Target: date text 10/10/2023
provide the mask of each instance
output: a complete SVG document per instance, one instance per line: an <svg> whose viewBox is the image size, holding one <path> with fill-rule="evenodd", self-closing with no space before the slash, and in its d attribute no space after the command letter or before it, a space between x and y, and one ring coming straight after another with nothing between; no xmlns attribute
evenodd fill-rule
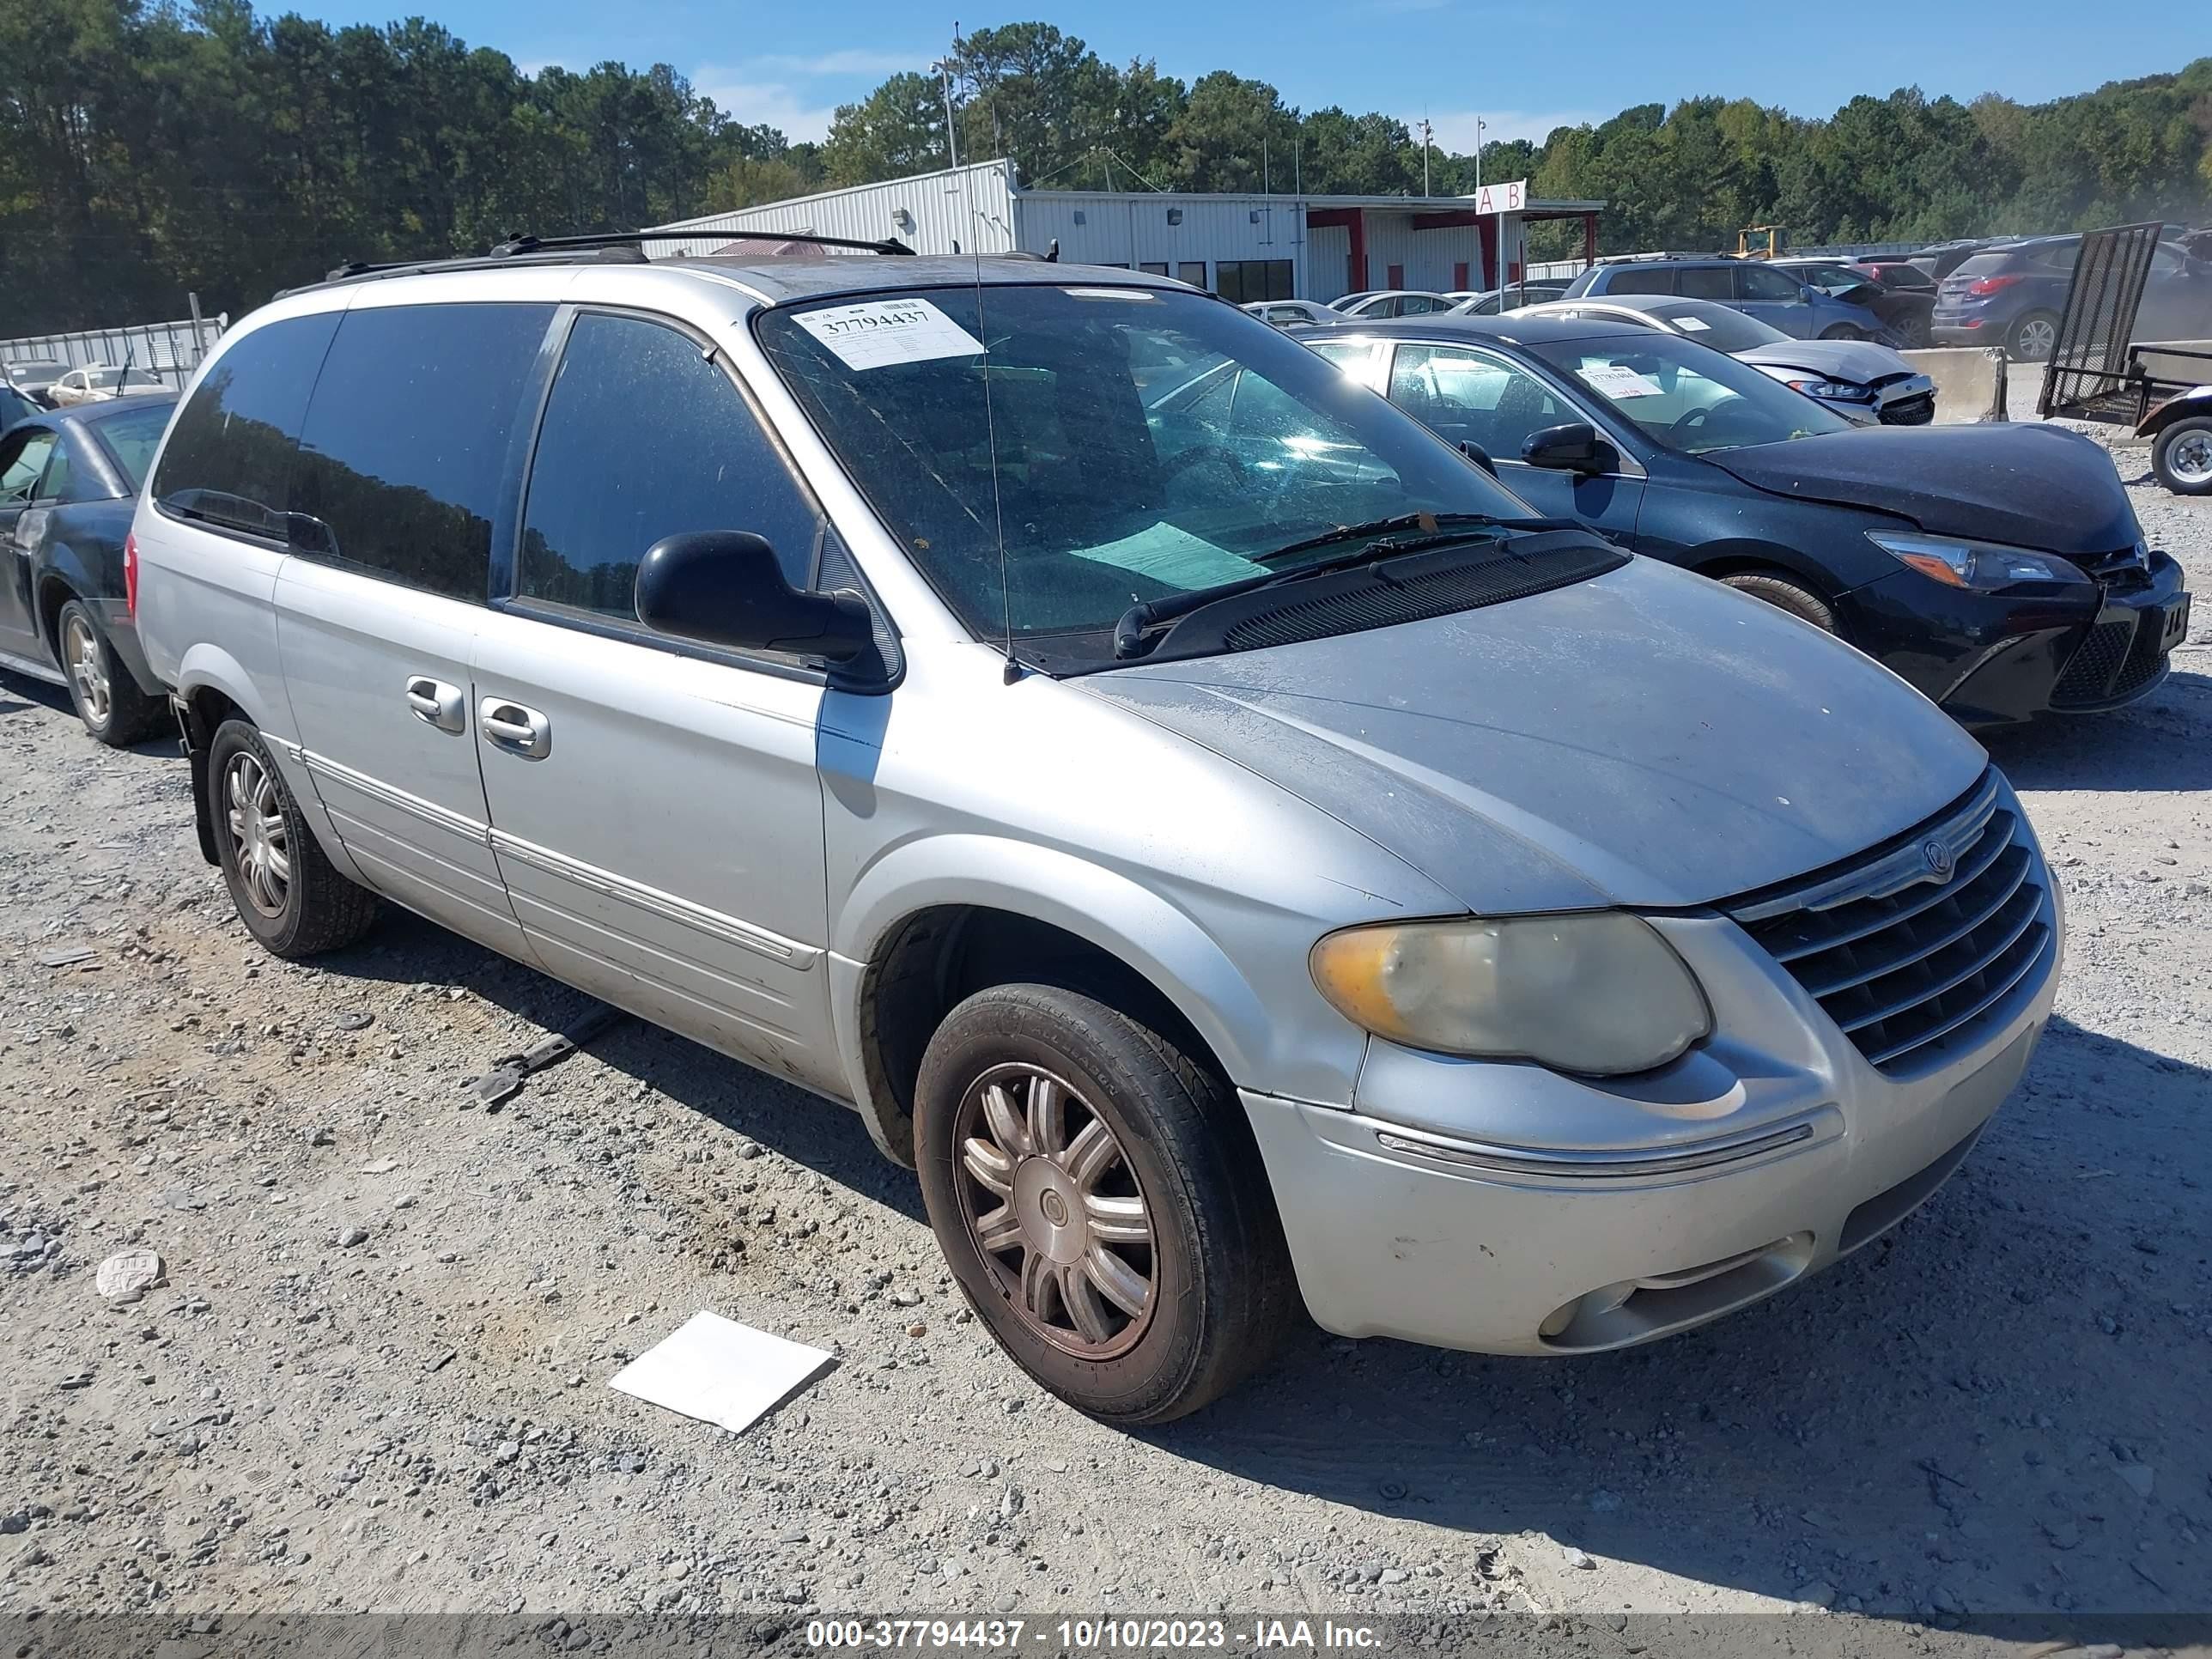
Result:
<svg viewBox="0 0 2212 1659"><path fill-rule="evenodd" d="M815 1649L958 1650L977 1654L1022 1651L1031 1645L1067 1651L1164 1652L1184 1650L1375 1650L1385 1645L1382 1633L1370 1626L1294 1619L1255 1618L1245 1620L1111 1617L1038 1620L1007 1618L900 1618L811 1620L805 1629L807 1644Z"/></svg>

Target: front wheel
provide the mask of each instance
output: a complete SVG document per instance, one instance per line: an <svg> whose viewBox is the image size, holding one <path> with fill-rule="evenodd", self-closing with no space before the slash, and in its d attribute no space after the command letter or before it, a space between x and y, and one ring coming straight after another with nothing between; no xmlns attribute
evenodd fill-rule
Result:
<svg viewBox="0 0 2212 1659"><path fill-rule="evenodd" d="M82 601L72 599L64 605L57 619L58 645L74 706L90 736L112 747L126 747L151 735L161 726L164 712L161 701L143 693Z"/></svg>
<svg viewBox="0 0 2212 1659"><path fill-rule="evenodd" d="M1087 994L1040 984L1008 984L976 993L955 1008L932 1038L921 1068L915 1102L916 1149L928 1218L963 1294L1003 1347L1040 1384L1082 1411L1121 1425L1159 1423L1192 1413L1229 1391L1267 1360L1297 1316L1296 1286L1267 1185L1233 1094L1164 1036Z"/></svg>
<svg viewBox="0 0 2212 1659"><path fill-rule="evenodd" d="M2179 495L2197 496L2212 495L2212 417L2196 416L2172 422L2160 432L2153 445L2152 465L2154 476L2168 490Z"/></svg>
<svg viewBox="0 0 2212 1659"><path fill-rule="evenodd" d="M276 957L295 960L341 947L356 939L374 921L379 905L374 896L341 876L322 852L274 761L252 725L234 718L219 726L210 745L207 775L208 805L216 830L221 867L238 915L258 943Z"/></svg>
<svg viewBox="0 0 2212 1659"><path fill-rule="evenodd" d="M1823 599L1794 580L1770 572L1744 571L1721 576L1722 583L1774 605L1832 635L1838 631L1833 611Z"/></svg>
<svg viewBox="0 0 2212 1659"><path fill-rule="evenodd" d="M1836 325L1823 331L1819 337L1825 341L1849 342L1863 340L1867 337L1863 331L1856 327L1847 325Z"/></svg>

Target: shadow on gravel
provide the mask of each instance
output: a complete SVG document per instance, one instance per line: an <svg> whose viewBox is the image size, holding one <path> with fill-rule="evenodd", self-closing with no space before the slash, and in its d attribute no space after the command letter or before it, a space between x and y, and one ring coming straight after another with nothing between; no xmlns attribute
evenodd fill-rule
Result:
<svg viewBox="0 0 2212 1659"><path fill-rule="evenodd" d="M735 1060L641 1020L626 1018L586 1045L593 1058L690 1109L732 1139L742 1134L919 1223L925 1219L912 1173L891 1164L878 1152L857 1115ZM387 906L375 930L360 945L317 961L335 976L368 981L457 985L543 1031L564 1033L603 1005L542 973L466 940L397 907ZM479 1069L537 1040L537 1032L524 1032L507 1042L486 1038ZM345 993L334 986L331 1000L343 1004ZM451 1104L462 1110L458 1088Z"/></svg>
<svg viewBox="0 0 2212 1659"><path fill-rule="evenodd" d="M1991 757L2017 788L2031 791L2178 791L2212 789L2212 676L2179 670L2147 702L2111 714L2048 718L2022 729L1989 732L1982 738Z"/></svg>
<svg viewBox="0 0 2212 1659"><path fill-rule="evenodd" d="M1814 1279L1708 1327L1645 1347L1565 1360L1453 1355L1391 1341L1343 1342L1311 1330L1291 1343L1278 1369L1207 1412L1147 1437L1190 1462L1374 1513L1488 1534L1534 1531L1596 1554L1784 1600L1827 1591L1878 1616L1914 1620L1978 1613L2176 1613L2212 1608L2212 1582L2201 1559L2118 1471L2129 1463L2163 1464L2160 1490L2186 1509L2209 1436L2175 1391L2212 1336L2194 1267L2206 1249L2212 1146L2200 1123L2212 1073L2057 1020L2030 1072L1957 1177L1900 1226Z"/></svg>

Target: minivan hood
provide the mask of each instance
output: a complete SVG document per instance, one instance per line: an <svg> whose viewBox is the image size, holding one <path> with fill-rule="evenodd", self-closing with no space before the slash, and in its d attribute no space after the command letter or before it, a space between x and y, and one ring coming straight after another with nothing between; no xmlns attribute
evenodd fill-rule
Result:
<svg viewBox="0 0 2212 1659"><path fill-rule="evenodd" d="M1564 589L1439 618L1251 652L1101 672L1071 682L1273 781L1392 851L1477 913L1505 914L1618 904L1656 908L1699 905L1821 868L1911 828L1967 791L1987 764L1980 747L1913 689L1856 651L1763 603L1672 568L1642 560Z"/></svg>
<svg viewBox="0 0 2212 1659"><path fill-rule="evenodd" d="M2130 547L2140 534L2134 513L2107 452L2085 436L2046 425L1871 427L1740 449L1710 452L1702 457L1747 483L1771 494L1857 507L1906 517L1930 533L1983 538L2070 556L2108 553Z"/></svg>
<svg viewBox="0 0 2212 1659"><path fill-rule="evenodd" d="M1789 340L1756 347L1735 354L1741 360L1758 365L1802 369L1841 383L1870 386L1888 378L1915 373L1909 363L1892 349L1870 342L1814 340L1807 341Z"/></svg>

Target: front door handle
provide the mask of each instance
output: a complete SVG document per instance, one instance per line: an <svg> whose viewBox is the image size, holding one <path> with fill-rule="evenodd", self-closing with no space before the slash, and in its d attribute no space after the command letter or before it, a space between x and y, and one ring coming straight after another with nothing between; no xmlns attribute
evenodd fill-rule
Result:
<svg viewBox="0 0 2212 1659"><path fill-rule="evenodd" d="M550 752L550 723L544 714L504 698L489 697L481 700L478 714L480 731L488 741L527 759L543 759Z"/></svg>
<svg viewBox="0 0 2212 1659"><path fill-rule="evenodd" d="M406 701L412 713L424 722L448 733L461 733L465 728L465 698L459 688L420 675L408 679L405 690Z"/></svg>

